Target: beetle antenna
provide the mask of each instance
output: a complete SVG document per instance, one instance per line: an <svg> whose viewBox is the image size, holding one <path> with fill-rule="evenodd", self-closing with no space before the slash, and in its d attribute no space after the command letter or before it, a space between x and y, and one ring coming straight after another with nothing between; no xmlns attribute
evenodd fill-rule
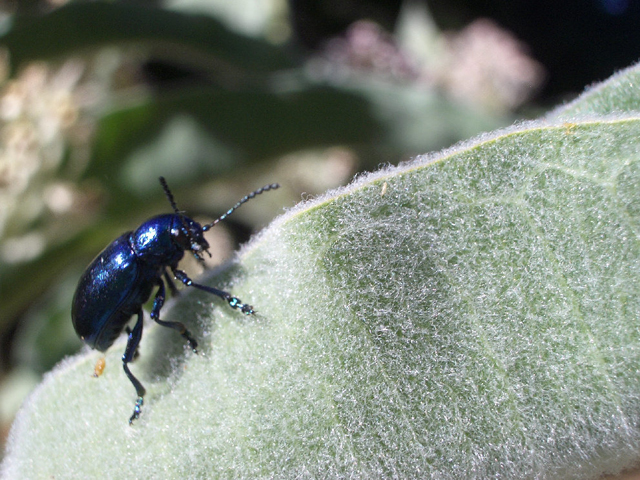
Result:
<svg viewBox="0 0 640 480"><path fill-rule="evenodd" d="M169 188L167 183L164 177L160 175L159 179L165 194L171 205L175 213L181 216L182 216L182 212L178 209L172 193Z"/></svg>
<svg viewBox="0 0 640 480"><path fill-rule="evenodd" d="M207 231L218 223L226 218L230 215L243 204L258 195L262 193L270 190L274 190L280 187L278 183L274 183L265 186L252 192L244 197L230 209L218 218L212 222L208 224L203 226L203 231Z"/></svg>
<svg viewBox="0 0 640 480"><path fill-rule="evenodd" d="M184 228L186 232L190 232L183 212L179 210L172 194L164 177L160 175L159 179L165 194L171 205L174 211L179 217ZM204 264L204 260L196 254L196 258Z"/></svg>

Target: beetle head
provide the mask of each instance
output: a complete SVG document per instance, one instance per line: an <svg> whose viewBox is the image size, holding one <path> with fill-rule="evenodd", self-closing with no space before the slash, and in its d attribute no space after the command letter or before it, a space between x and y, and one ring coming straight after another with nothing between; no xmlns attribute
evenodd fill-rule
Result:
<svg viewBox="0 0 640 480"><path fill-rule="evenodd" d="M174 240L182 250L187 250L191 251L196 259L202 263L203 260L201 253L205 252L210 255L209 250L209 245L204 236L201 224L183 215L179 215L179 221L175 222L171 232L174 237Z"/></svg>
<svg viewBox="0 0 640 480"><path fill-rule="evenodd" d="M159 180L179 222L174 221L171 232L175 242L183 251L187 250L191 251L196 259L200 262L205 262L200 252L205 252L211 256L208 250L209 246L203 235L203 227L197 222L185 216L183 212L178 209L173 196L164 178L159 176Z"/></svg>
<svg viewBox="0 0 640 480"><path fill-rule="evenodd" d="M226 218L242 205L257 195L267 191L279 188L278 184L270 184L252 192L244 197L226 212L214 221L203 226L191 219L185 216L183 212L178 209L173 196L163 176L158 178L170 203L177 217L180 220L179 225L174 225L171 232L181 249L191 251L198 261L203 262L201 252L205 252L211 257L209 250L209 244L204 238L203 233L209 230L218 223Z"/></svg>

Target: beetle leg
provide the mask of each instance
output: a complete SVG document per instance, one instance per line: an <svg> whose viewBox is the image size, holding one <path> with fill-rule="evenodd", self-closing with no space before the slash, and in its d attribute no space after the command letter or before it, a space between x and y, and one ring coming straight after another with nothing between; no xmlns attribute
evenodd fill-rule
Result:
<svg viewBox="0 0 640 480"><path fill-rule="evenodd" d="M139 350L140 349L136 348L131 358L131 361L135 361L139 356L140 355ZM128 326L126 326L125 329L126 334L129 335L132 333L132 329Z"/></svg>
<svg viewBox="0 0 640 480"><path fill-rule="evenodd" d="M155 298L152 310L150 315L153 320L162 326L177 330L189 343L194 353L197 353L197 343L183 323L177 322L164 321L159 318L160 312L165 300L165 287L163 281L159 278L158 283L159 288Z"/></svg>
<svg viewBox="0 0 640 480"><path fill-rule="evenodd" d="M129 331L127 345L124 354L122 358L124 371L136 390L138 396L133 413L129 420L130 426L134 420L138 418L140 414L144 396L146 391L140 382L130 371L127 364L132 361L135 355L142 336L143 324L143 313L141 307L138 313L138 319L133 329Z"/></svg>
<svg viewBox="0 0 640 480"><path fill-rule="evenodd" d="M232 308L240 310L247 315L255 313L252 306L247 304L243 304L240 299L222 290L212 287L199 284L192 281L184 271L172 268L174 276L186 286L198 288L199 289L213 294L225 300Z"/></svg>
<svg viewBox="0 0 640 480"><path fill-rule="evenodd" d="M171 291L172 297L175 297L179 295L179 292L175 284L169 274L167 270L165 270L164 275L165 280L168 286L169 286L169 290Z"/></svg>

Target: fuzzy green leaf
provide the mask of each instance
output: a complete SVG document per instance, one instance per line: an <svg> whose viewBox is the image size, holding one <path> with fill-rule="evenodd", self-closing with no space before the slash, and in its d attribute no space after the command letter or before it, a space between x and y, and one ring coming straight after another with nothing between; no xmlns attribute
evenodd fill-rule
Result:
<svg viewBox="0 0 640 480"><path fill-rule="evenodd" d="M148 389L142 417L132 428L127 425L135 392L118 366L122 340L107 353L108 371L99 379L89 377L97 354L89 353L69 359L48 376L19 414L11 434L4 472L7 478L91 477L169 478L487 478L593 478L634 465L640 448L640 288L637 281L640 270L640 119L630 112L626 116L535 122L487 136L437 155L362 177L355 184L299 206L281 217L241 251L236 267L207 281L224 286L255 306L260 315L245 318L203 293L186 293L164 318L187 322L202 345L201 355L185 354L179 337L168 329L148 328L134 369ZM620 90L617 97L623 106L636 92Z"/></svg>
<svg viewBox="0 0 640 480"><path fill-rule="evenodd" d="M635 112L640 111L640 69L636 65L614 75L604 82L591 87L578 99L558 109L549 116L552 118L569 120L579 117L585 118L590 117Z"/></svg>

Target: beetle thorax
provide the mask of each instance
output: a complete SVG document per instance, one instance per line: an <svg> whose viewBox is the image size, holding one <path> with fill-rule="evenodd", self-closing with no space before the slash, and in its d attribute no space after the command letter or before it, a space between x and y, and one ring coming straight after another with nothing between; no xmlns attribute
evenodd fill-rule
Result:
<svg viewBox="0 0 640 480"><path fill-rule="evenodd" d="M175 214L167 214L154 217L145 222L130 235L132 247L139 259L148 263L155 263L163 265L172 265L178 262L182 258L184 251L175 241L172 230Z"/></svg>

